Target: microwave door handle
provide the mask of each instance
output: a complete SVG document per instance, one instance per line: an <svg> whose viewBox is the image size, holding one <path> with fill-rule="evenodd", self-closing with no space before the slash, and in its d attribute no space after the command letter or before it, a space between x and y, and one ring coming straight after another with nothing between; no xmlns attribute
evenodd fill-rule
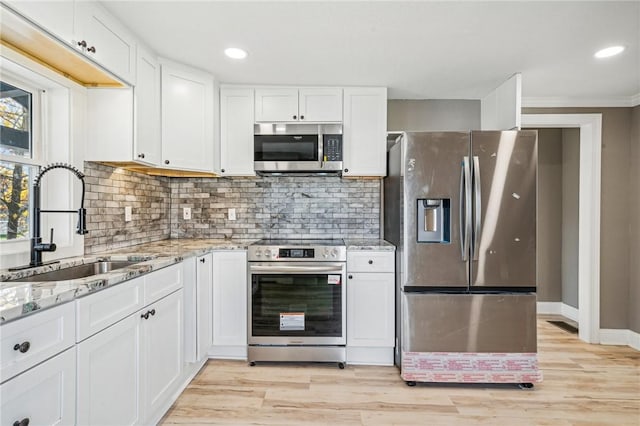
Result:
<svg viewBox="0 0 640 426"><path fill-rule="evenodd" d="M320 164L320 169L324 168L324 151L323 142L324 138L319 128L318 133L318 146L317 150L318 154L318 160Z"/></svg>

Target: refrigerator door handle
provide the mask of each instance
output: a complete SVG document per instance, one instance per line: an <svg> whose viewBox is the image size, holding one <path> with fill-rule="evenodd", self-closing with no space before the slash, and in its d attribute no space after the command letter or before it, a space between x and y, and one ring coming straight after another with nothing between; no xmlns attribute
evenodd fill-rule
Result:
<svg viewBox="0 0 640 426"><path fill-rule="evenodd" d="M461 260L467 262L470 245L471 225L471 173L469 160L469 156L464 156L460 175L460 229ZM463 213L463 202L464 204L464 216Z"/></svg>
<svg viewBox="0 0 640 426"><path fill-rule="evenodd" d="M474 202L475 216L474 220L475 228L473 232L473 260L476 261L480 258L478 254L479 250L482 214L481 197L481 184L479 156L473 156L474 168L474 174L473 178L474 186Z"/></svg>

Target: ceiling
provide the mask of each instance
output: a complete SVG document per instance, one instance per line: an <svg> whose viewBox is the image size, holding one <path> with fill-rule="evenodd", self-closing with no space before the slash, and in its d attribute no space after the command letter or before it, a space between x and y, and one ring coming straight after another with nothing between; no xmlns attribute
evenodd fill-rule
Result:
<svg viewBox="0 0 640 426"><path fill-rule="evenodd" d="M431 1L256 1L109 1L103 5L160 55L211 72L222 83L309 85L345 85L387 86L390 99L480 99L514 73L522 72L522 97L565 99L580 101L621 99L636 102L640 95L640 2L588 1L437 2ZM626 45L624 54L604 60L594 59L595 51L614 44ZM243 61L226 58L222 51L229 46L241 47L250 53Z"/></svg>

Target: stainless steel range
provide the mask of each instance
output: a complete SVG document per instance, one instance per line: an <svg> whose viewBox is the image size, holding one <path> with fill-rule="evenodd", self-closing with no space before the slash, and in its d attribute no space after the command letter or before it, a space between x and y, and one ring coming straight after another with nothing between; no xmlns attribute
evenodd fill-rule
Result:
<svg viewBox="0 0 640 426"><path fill-rule="evenodd" d="M258 361L286 361L337 362L342 369L346 360L346 287L346 247L343 240L331 239L306 240L302 239L280 240L262 240L248 247L249 275L248 338L248 360L252 366Z"/></svg>

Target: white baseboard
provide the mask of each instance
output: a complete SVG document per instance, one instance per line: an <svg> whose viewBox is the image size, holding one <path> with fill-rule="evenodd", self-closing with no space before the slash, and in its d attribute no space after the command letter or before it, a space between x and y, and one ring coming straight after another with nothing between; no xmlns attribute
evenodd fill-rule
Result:
<svg viewBox="0 0 640 426"><path fill-rule="evenodd" d="M605 345L625 345L640 351L640 333L635 332L627 329L600 329L600 344Z"/></svg>
<svg viewBox="0 0 640 426"><path fill-rule="evenodd" d="M579 311L578 309L564 303L561 303L561 315L571 320L578 322L579 320Z"/></svg>
<svg viewBox="0 0 640 426"><path fill-rule="evenodd" d="M537 314L546 314L561 315L561 310L562 302L537 302Z"/></svg>
<svg viewBox="0 0 640 426"><path fill-rule="evenodd" d="M574 321L578 322L579 318L579 313L578 309L564 303L560 302L537 302L537 314L546 314L561 315L565 317Z"/></svg>

